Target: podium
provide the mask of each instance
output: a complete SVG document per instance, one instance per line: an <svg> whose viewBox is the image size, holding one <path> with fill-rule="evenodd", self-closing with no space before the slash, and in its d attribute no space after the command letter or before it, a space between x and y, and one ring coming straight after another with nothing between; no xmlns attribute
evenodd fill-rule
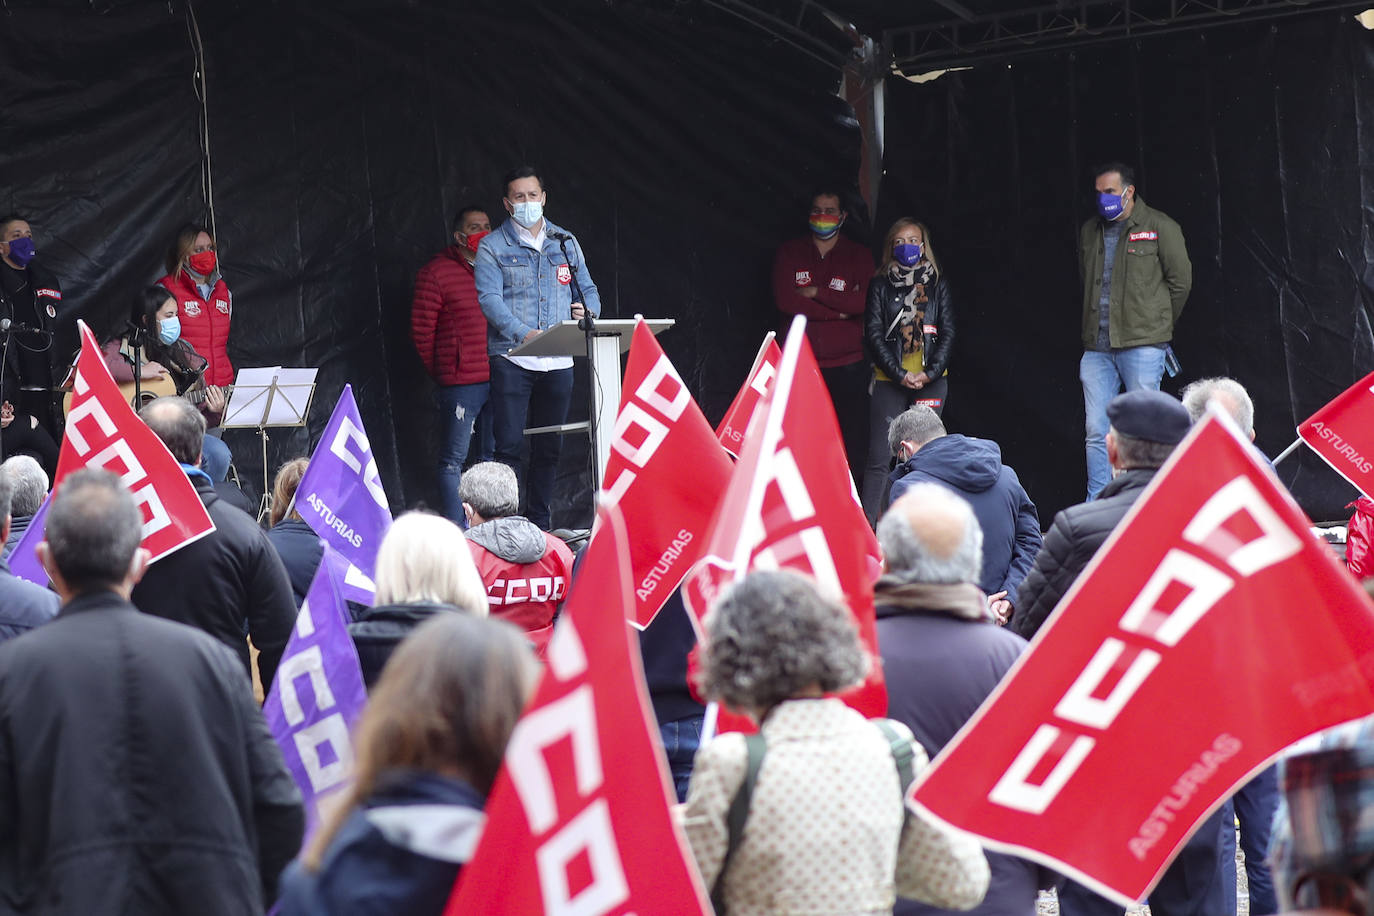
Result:
<svg viewBox="0 0 1374 916"><path fill-rule="evenodd" d="M591 332L584 331L577 320L564 320L510 351L509 356L587 356L591 366L589 421L525 429L525 435L560 434L588 429L595 463L593 490L599 490L608 460L621 397L621 355L628 351L638 319L597 319ZM676 323L674 319L643 319L649 330L656 336Z"/></svg>

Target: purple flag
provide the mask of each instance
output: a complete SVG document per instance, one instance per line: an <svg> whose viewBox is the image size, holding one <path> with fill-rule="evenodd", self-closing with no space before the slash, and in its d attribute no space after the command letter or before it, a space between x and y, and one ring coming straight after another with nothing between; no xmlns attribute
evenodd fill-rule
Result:
<svg viewBox="0 0 1374 916"><path fill-rule="evenodd" d="M354 770L351 730L366 704L366 692L357 653L347 630L348 615L335 569L327 562L321 562L303 605L263 707L265 719L306 802L308 831L318 820L318 800L349 785Z"/></svg>
<svg viewBox="0 0 1374 916"><path fill-rule="evenodd" d="M379 544L392 522L388 503L350 385L346 385L296 492L294 503L297 512L326 543L341 554L370 581L375 578L375 562Z"/></svg>
<svg viewBox="0 0 1374 916"><path fill-rule="evenodd" d="M46 516L52 497L51 491L45 498L31 520L28 526L8 558L8 564L13 575L47 588L50 583L50 579L35 554L35 548L43 540Z"/></svg>
<svg viewBox="0 0 1374 916"><path fill-rule="evenodd" d="M331 564L337 582L341 583L341 591L344 599L369 607L375 603L375 583L364 575L360 570L326 543L321 563Z"/></svg>

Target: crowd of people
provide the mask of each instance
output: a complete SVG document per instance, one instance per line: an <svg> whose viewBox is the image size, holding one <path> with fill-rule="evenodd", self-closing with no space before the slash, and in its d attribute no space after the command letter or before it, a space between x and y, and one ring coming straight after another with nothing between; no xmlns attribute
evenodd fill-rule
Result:
<svg viewBox="0 0 1374 916"><path fill-rule="evenodd" d="M293 503L309 460L293 459L277 472L269 530L222 495L216 423L233 373L224 348L232 308L207 229L192 226L178 236L162 283L139 294L127 330L104 350L116 379L172 385L138 414L178 461L216 529L150 566L139 539L140 511L117 476L98 470L70 473L52 493L38 555L52 588L17 579L0 558L0 913L239 913L441 913L482 832L484 805L578 569L573 550L548 531L559 436L537 436L523 455L524 427L566 420L572 369L560 358L510 356L508 351L560 321L600 311L577 239L543 218L546 193L536 172L521 168L502 185L509 219L495 229L482 208L464 207L453 222L453 244L422 269L415 285L414 342L439 391L441 516L416 511L396 518L377 551L374 603L350 606L348 629L370 700L353 737L354 779L308 832L301 796L253 698L268 694L324 551ZM1187 257L1176 225L1137 199L1130 168L1115 163L1096 174L1100 214L1084 225L1084 387L1090 499L1057 514L1044 534L1034 503L995 442L948 431L942 417L955 324L953 299L924 224L904 217L888 230L877 271L867 250L838 233L847 215L838 192L813 196L809 235L780 248L774 271L775 302L785 314L802 314L838 418L851 472L884 559L873 585L878 654L869 655L844 602L797 572L752 571L728 589L706 617L702 645L677 593L639 637L645 679L688 853L718 913L1035 913L1043 891L1055 890L1061 914L1122 913L1121 906L1032 861L983 849L976 839L908 809L905 790L987 699L1191 427L1214 404L1253 438L1254 404L1234 379L1197 380L1178 399L1159 391L1173 325L1188 293ZM1277 769L1264 771L1199 826L1148 898L1154 916L1237 913L1237 823L1253 916L1303 904L1374 913L1374 833L1351 810L1374 810L1369 728L1292 759L1286 797L1298 817L1284 821ZM17 446L0 467L0 535L6 558L48 494L52 453ZM3 295L32 338L54 311L55 280L15 277L34 267L27 223L0 221ZM4 363L9 430L48 431L41 401L19 397L41 370L52 394L52 347ZM836 698L879 664L886 674L888 717L870 721ZM724 733L702 743L708 701L752 718L759 734ZM1094 468L1098 434L1107 470Z"/></svg>
<svg viewBox="0 0 1374 916"><path fill-rule="evenodd" d="M570 549L519 514L516 476L503 462L480 462L463 475L459 497L470 528L421 512L398 517L378 550L375 605L354 608L349 629L371 698L355 736L356 779L306 842L300 797L251 697L271 684L307 581L322 558L288 547L289 512L268 533L219 497L201 470L205 417L188 401L169 395L146 405L139 415L177 458L216 522L216 531L149 567L139 543L139 511L114 474L74 472L54 492L38 554L53 590L15 578L0 560L0 819L0 900L16 912L101 912L116 898L119 911L260 913L274 900L283 914L374 912L440 913L481 832L482 808L576 569ZM848 608L800 573L755 571L728 590L707 618L699 681L686 677L694 635L680 600L671 601L641 637L644 666L691 856L720 913L929 913L950 911L1033 914L1043 890L1056 889L1061 914L1122 912L1120 906L1032 861L982 849L974 839L907 810L904 790L998 686L1052 606L1210 402L1249 429L1254 409L1237 382L1211 378L1186 388L1183 402L1156 391L1126 392L1110 402L1106 445L1117 477L1102 497L1060 512L1041 547L1036 526L1013 523L1033 508L1010 470L977 481L939 476L951 453L987 459L980 440L949 433L929 406L908 407L889 426L893 499L876 526L885 564L873 587L879 655L866 654ZM1280 794L1272 769L1205 820L1149 897L1155 915L1236 913L1235 835L1238 818L1252 914L1276 912L1295 887L1328 901L1367 899L1369 831L1325 832L1280 820L1280 843L1269 842ZM1304 778L1289 787L1293 802L1343 825L1342 805L1370 749L1367 739L1298 758ZM23 455L0 464L0 536L46 496L46 474ZM890 718L869 721L834 697L880 663L886 673ZM747 714L761 726L758 735L724 734L697 747L705 701ZM290 462L278 473L277 490L288 506L304 462ZM1335 836L1367 856L1331 848ZM557 583L520 590L519 580Z"/></svg>

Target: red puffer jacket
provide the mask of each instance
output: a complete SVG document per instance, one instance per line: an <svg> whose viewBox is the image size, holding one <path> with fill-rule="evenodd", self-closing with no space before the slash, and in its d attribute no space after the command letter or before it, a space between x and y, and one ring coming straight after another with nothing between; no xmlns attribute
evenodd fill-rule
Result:
<svg viewBox="0 0 1374 916"><path fill-rule="evenodd" d="M490 380L487 348L487 323L479 305L473 270L464 257L459 246L453 245L437 255L421 268L416 277L411 318L411 334L413 342L428 373L437 384L446 386L482 383Z"/></svg>
<svg viewBox="0 0 1374 916"><path fill-rule="evenodd" d="M204 376L206 384L221 386L233 384L235 372L227 354L227 343L231 322L232 298L222 277L217 277L208 299L202 298L194 282L184 268L174 276L165 276L157 282L169 290L177 301L182 338L208 361Z"/></svg>

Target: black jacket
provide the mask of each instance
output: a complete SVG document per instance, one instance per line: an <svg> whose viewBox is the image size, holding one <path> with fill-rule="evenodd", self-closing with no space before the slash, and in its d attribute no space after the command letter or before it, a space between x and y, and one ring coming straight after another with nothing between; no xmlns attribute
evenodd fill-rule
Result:
<svg viewBox="0 0 1374 916"><path fill-rule="evenodd" d="M14 576L4 560L0 558L0 643L20 635L52 619L58 611L59 601L56 594L35 584Z"/></svg>
<svg viewBox="0 0 1374 916"><path fill-rule="evenodd" d="M906 372L902 367L902 344L898 327L889 331L902 309L907 288L895 286L886 276L878 276L870 282L864 321L864 348L868 359L890 379L898 382ZM924 370L932 381L939 378L948 367L955 331L955 323L949 287L944 278L936 278L926 294L929 301L924 305L923 336Z"/></svg>
<svg viewBox="0 0 1374 916"><path fill-rule="evenodd" d="M305 820L299 793L231 652L198 630L147 616L112 592L98 592L72 599L53 622L0 647L0 913L61 914L121 913L259 916L274 892L278 874L300 846Z"/></svg>
<svg viewBox="0 0 1374 916"><path fill-rule="evenodd" d="M464 782L425 772L388 771L380 776L378 787L362 806L353 810L330 842L317 873L308 871L299 863L294 864L283 877L280 916L334 916L338 914L384 913L411 916L441 916L463 865L470 858L485 820L482 795Z"/></svg>
<svg viewBox="0 0 1374 916"><path fill-rule="evenodd" d="M1026 493L1013 469L1002 464L1000 447L992 441L951 434L930 441L892 472L891 500L895 502L911 485L920 482L939 483L955 491L970 503L983 533L983 556L979 586L988 595L1005 590L1013 606L1017 605L1019 587L1031 568L1042 542L1039 520L1035 506Z"/></svg>
<svg viewBox="0 0 1374 916"><path fill-rule="evenodd" d="M705 708L692 694L688 684L688 656L697 642L697 634L679 588L674 591L652 622L638 634L645 680L656 717L660 725L686 718L704 716Z"/></svg>
<svg viewBox="0 0 1374 916"><path fill-rule="evenodd" d="M33 516L12 517L10 533L4 544L0 555L7 559L26 531Z"/></svg>
<svg viewBox="0 0 1374 916"><path fill-rule="evenodd" d="M304 521L298 518L285 518L267 532L268 538L277 552L288 574L297 607L303 603L323 556L323 544L318 534Z"/></svg>
<svg viewBox="0 0 1374 916"><path fill-rule="evenodd" d="M1031 571L1023 582L1009 628L1028 639L1032 637L1064 596L1075 580L1141 494L1156 473L1157 469L1138 469L1124 472L1104 487L1097 499L1069 507L1057 514Z"/></svg>
<svg viewBox="0 0 1374 916"><path fill-rule="evenodd" d="M196 473L191 478L217 530L152 564L132 593L133 603L147 613L194 626L211 634L237 653L246 672L250 670L250 656L245 636L250 635L259 652L258 663L264 694L269 690L297 614L288 576L266 534L251 517L221 500L207 477Z"/></svg>
<svg viewBox="0 0 1374 916"><path fill-rule="evenodd" d="M58 278L35 259L23 271L35 294L34 315L27 314L27 304L19 308L16 315L16 304L10 302L0 283L0 318L6 318L31 328L37 322L43 334L16 333L4 367L2 388L6 399L13 400L19 384L19 350L22 345L38 348L46 348L45 357L52 386L60 384L74 356L67 342L60 340L56 334L60 316L65 317L62 305L62 294Z"/></svg>
<svg viewBox="0 0 1374 916"><path fill-rule="evenodd" d="M414 629L436 614L444 612L466 613L451 605L440 603L418 602L406 604L383 605L365 610L359 618L347 627L357 651L365 685L370 691L393 651Z"/></svg>
<svg viewBox="0 0 1374 916"><path fill-rule="evenodd" d="M889 701L888 716L907 725L932 760L957 733L990 694L1025 648L1024 640L989 621L966 620L946 613L897 606L884 602L880 584L875 599L878 646L885 673ZM1034 863L1002 854L987 852L992 881L982 903L971 912L984 916L1032 916L1039 887L1052 882ZM949 912L908 900L898 900L894 913L898 916Z"/></svg>

